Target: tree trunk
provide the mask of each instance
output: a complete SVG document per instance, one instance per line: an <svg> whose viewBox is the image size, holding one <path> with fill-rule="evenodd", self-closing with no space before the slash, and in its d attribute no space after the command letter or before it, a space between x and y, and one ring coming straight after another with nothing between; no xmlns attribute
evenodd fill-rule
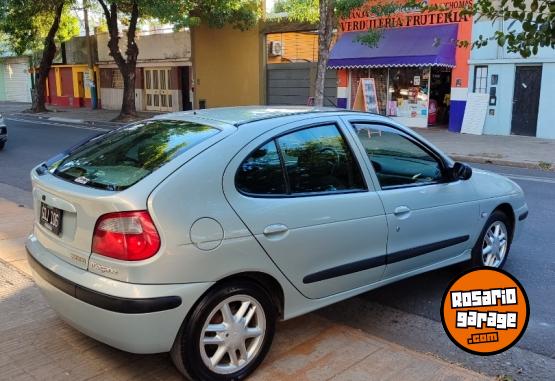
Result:
<svg viewBox="0 0 555 381"><path fill-rule="evenodd" d="M60 2L57 8L56 6L54 21L45 39L43 52L39 67L38 74L37 72L35 87L32 98L32 105L30 111L34 113L47 111L45 106L46 96L46 83L51 66L56 53L55 36L59 28L61 16L63 10L64 2Z"/></svg>
<svg viewBox="0 0 555 381"><path fill-rule="evenodd" d="M315 106L324 106L325 77L326 73L333 30L333 18L334 0L319 0L319 6L320 19L319 23L318 36L319 36L317 73L316 77L314 101Z"/></svg>
<svg viewBox="0 0 555 381"><path fill-rule="evenodd" d="M123 95L122 104L119 117L117 118L120 120L125 120L136 116L135 95L135 76L136 78L135 69L135 63L131 72L122 72L123 82Z"/></svg>
<svg viewBox="0 0 555 381"><path fill-rule="evenodd" d="M121 110L117 120L126 121L131 120L136 116L135 95L136 64L139 51L135 41L135 35L138 16L138 5L136 0L132 4L131 16L129 22L129 28L127 32L127 37L126 58L124 58L119 48L118 11L117 2L110 3L110 8L106 5L105 0L98 0L103 9L106 19L110 38L108 42L108 46L110 53L122 75L123 79L123 94Z"/></svg>

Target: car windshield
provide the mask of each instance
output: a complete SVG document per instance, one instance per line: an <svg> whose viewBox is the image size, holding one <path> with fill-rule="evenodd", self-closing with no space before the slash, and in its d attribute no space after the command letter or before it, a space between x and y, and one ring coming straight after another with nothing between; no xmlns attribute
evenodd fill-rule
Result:
<svg viewBox="0 0 555 381"><path fill-rule="evenodd" d="M191 122L167 120L151 120L127 126L90 141L79 147L57 164L53 174L59 177L87 186L114 191L126 189L139 181L160 167L199 143L220 132L214 127Z"/></svg>

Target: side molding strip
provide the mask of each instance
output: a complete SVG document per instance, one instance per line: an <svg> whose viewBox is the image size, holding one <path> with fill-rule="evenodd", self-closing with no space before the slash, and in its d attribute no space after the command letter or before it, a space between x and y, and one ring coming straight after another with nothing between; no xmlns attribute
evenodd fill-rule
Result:
<svg viewBox="0 0 555 381"><path fill-rule="evenodd" d="M307 275L303 279L303 283L308 284L358 272L385 265L398 262L439 250L465 242L470 238L469 235L466 235L429 244L409 249L403 250L386 255L365 259L349 263L323 270Z"/></svg>
<svg viewBox="0 0 555 381"><path fill-rule="evenodd" d="M387 264L398 262L425 254L452 246L465 242L470 238L468 235L449 239L404 250L392 253L387 255Z"/></svg>
<svg viewBox="0 0 555 381"><path fill-rule="evenodd" d="M384 254L383 256L375 257L362 260L341 265L314 273L307 275L303 278L303 283L306 284L312 283L353 273L358 272L385 265L386 263L386 257Z"/></svg>

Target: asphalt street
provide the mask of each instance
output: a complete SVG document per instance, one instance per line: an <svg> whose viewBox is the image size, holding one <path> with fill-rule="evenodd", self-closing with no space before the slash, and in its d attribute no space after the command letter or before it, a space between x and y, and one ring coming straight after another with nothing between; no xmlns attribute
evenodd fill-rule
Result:
<svg viewBox="0 0 555 381"><path fill-rule="evenodd" d="M433 353L447 360L462 363L469 368L489 374L522 374L522 379L544 379L543 375L555 374L555 250L555 172L488 165L474 165L508 176L517 182L525 191L530 213L521 236L513 244L505 269L514 275L523 285L530 300L531 314L527 331L515 347L504 354L486 358L466 354L449 342L442 331L439 313L442 294L450 280L466 268L464 264L422 275L387 286L322 310L322 314L331 319L340 319L345 323L418 350ZM17 198L17 193L30 194L31 188L29 173L32 167L81 140L107 129L73 124L21 119L16 115L5 119L9 129L9 140L4 151L0 151L0 197Z"/></svg>

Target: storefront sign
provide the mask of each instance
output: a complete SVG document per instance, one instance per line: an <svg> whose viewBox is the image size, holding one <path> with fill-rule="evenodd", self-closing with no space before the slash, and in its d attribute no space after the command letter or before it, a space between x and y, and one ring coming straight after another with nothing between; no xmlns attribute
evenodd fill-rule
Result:
<svg viewBox="0 0 555 381"><path fill-rule="evenodd" d="M421 12L417 9L412 9L400 8L396 13L386 16L378 16L365 9L352 10L349 19L339 21L342 32L364 31L372 29L421 26L442 24L466 22L471 19L465 15L461 15L461 11L466 7L472 7L472 0L448 1L429 1L430 5L444 5L449 10L432 12Z"/></svg>

